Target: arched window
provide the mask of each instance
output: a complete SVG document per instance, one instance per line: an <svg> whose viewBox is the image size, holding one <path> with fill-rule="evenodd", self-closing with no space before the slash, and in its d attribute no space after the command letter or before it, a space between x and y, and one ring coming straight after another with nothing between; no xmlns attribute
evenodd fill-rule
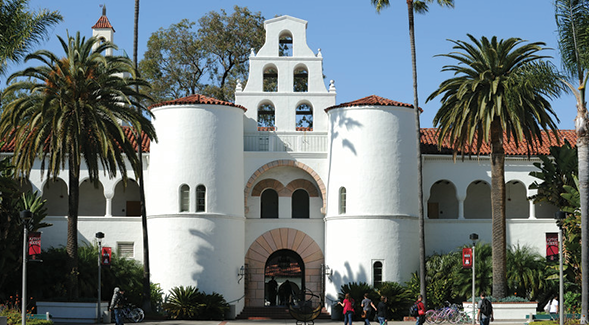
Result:
<svg viewBox="0 0 589 325"><path fill-rule="evenodd" d="M275 67L268 67L264 70L263 77L263 91L266 92L277 92L278 88L278 73Z"/></svg>
<svg viewBox="0 0 589 325"><path fill-rule="evenodd" d="M301 189L297 189L292 196L292 218L309 218L309 194L305 190Z"/></svg>
<svg viewBox="0 0 589 325"><path fill-rule="evenodd" d="M278 218L278 194L275 190L271 189L265 189L261 196L261 218Z"/></svg>
<svg viewBox="0 0 589 325"><path fill-rule="evenodd" d="M258 111L258 127L261 128L269 128L270 130L274 130L275 124L275 110L273 105L271 104L266 103L259 106Z"/></svg>
<svg viewBox="0 0 589 325"><path fill-rule="evenodd" d="M184 184L180 187L180 212L188 212L190 207L190 188L188 185Z"/></svg>
<svg viewBox="0 0 589 325"><path fill-rule="evenodd" d="M292 35L288 32L284 32L279 38L279 56L286 56L288 57L293 56L293 40Z"/></svg>
<svg viewBox="0 0 589 325"><path fill-rule="evenodd" d="M345 214L346 212L346 189L345 187L341 187L339 193L339 214Z"/></svg>
<svg viewBox="0 0 589 325"><path fill-rule="evenodd" d="M373 263L373 286L376 287L382 284L383 265L382 262L378 261L377 261Z"/></svg>
<svg viewBox="0 0 589 325"><path fill-rule="evenodd" d="M204 212L206 207L206 189L204 185L198 185L196 189L196 212Z"/></svg>
<svg viewBox="0 0 589 325"><path fill-rule="evenodd" d="M313 127L313 110L311 105L306 103L299 105L296 109L296 131L312 131Z"/></svg>
<svg viewBox="0 0 589 325"><path fill-rule="evenodd" d="M308 73L305 67L299 67L294 70L293 81L293 92L308 92Z"/></svg>

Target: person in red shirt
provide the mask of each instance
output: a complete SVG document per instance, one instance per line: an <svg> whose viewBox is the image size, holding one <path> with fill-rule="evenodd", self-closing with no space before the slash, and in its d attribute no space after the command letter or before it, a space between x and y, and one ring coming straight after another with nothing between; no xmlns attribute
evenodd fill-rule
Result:
<svg viewBox="0 0 589 325"><path fill-rule="evenodd" d="M422 301L423 299L422 295L419 295L417 300L416 303L418 307L418 314L416 322L416 325L423 325L425 321L425 315L426 311L425 306Z"/></svg>
<svg viewBox="0 0 589 325"><path fill-rule="evenodd" d="M354 299L351 298L349 293L346 293L345 296L343 303L339 302L337 303L343 307L344 320L344 324L347 325L352 325L352 320L354 312L354 306L353 308L354 303Z"/></svg>

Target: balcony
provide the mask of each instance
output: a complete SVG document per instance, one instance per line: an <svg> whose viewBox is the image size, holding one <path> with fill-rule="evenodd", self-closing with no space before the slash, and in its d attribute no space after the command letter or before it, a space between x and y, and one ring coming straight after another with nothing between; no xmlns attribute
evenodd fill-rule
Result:
<svg viewBox="0 0 589 325"><path fill-rule="evenodd" d="M244 150L249 151L289 152L327 152L327 132L286 132L264 131L260 131L256 133L245 134L244 139Z"/></svg>

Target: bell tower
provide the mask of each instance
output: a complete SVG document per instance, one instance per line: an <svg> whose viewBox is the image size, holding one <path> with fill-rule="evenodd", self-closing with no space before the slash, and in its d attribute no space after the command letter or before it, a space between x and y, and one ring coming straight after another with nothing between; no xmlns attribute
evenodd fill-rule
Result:
<svg viewBox="0 0 589 325"><path fill-rule="evenodd" d="M335 105L336 92L332 82L328 91L323 78L322 55L320 49L316 54L308 47L306 34L307 22L287 15L265 21L266 37L265 44L256 54L253 48L250 57L250 66L249 77L244 88L239 83L236 88L235 103L247 108L244 132L251 133L262 131L269 131L278 133L302 131L327 132L327 117L323 109Z"/></svg>
<svg viewBox="0 0 589 325"><path fill-rule="evenodd" d="M92 27L92 36L99 38L102 42L106 41L114 43L114 34L115 30L110 23L106 15L106 5L102 5L102 15L96 23ZM105 54L106 55L111 57L113 53L112 49L108 49Z"/></svg>

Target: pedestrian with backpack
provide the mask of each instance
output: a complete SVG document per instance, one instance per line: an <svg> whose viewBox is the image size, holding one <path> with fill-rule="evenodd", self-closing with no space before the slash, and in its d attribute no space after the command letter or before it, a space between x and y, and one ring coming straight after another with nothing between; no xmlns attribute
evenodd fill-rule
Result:
<svg viewBox="0 0 589 325"><path fill-rule="evenodd" d="M485 292L481 293L481 299L478 304L478 309L477 318L479 321L480 325L489 325L489 322L494 320L493 315L493 308L491 303L486 297Z"/></svg>
<svg viewBox="0 0 589 325"><path fill-rule="evenodd" d="M416 306L417 304L417 310L416 325L423 325L425 321L425 315L426 311L424 303L422 302L423 298L423 296L421 295L419 295L417 300L415 303Z"/></svg>

